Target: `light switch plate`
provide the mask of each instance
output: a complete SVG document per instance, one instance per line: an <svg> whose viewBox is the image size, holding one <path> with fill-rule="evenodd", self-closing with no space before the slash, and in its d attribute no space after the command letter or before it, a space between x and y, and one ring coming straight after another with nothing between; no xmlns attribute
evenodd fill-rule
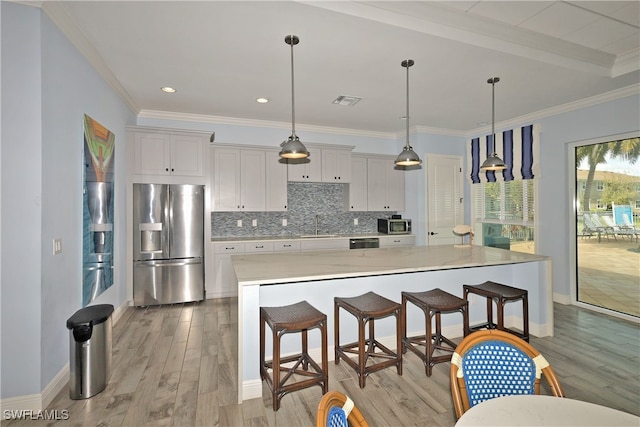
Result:
<svg viewBox="0 0 640 427"><path fill-rule="evenodd" d="M283 220L282 218L282 226L286 226L288 225L288 221L285 217Z"/></svg>
<svg viewBox="0 0 640 427"><path fill-rule="evenodd" d="M255 227L257 226L257 219L253 219L252 222L252 226Z"/></svg>
<svg viewBox="0 0 640 427"><path fill-rule="evenodd" d="M359 221L358 222L358 218L354 218L354 225L358 225Z"/></svg>
<svg viewBox="0 0 640 427"><path fill-rule="evenodd" d="M242 220L237 220L237 227L242 227Z"/></svg>
<svg viewBox="0 0 640 427"><path fill-rule="evenodd" d="M53 241L53 255L57 255L62 253L62 239L60 238L54 238Z"/></svg>

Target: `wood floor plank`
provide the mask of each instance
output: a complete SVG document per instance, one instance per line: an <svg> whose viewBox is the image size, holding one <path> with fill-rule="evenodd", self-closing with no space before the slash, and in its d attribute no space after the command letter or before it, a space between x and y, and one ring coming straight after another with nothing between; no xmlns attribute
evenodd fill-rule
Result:
<svg viewBox="0 0 640 427"><path fill-rule="evenodd" d="M270 393L263 382L263 397L237 404L237 298L227 298L192 304L126 309L113 330L113 372L106 389L90 399L71 400L65 387L54 400L48 409L69 409L70 419L47 423L58 427L77 426L309 426L314 424L317 407L322 395L321 389L316 386L283 396L280 411L273 412ZM555 304L555 337L531 337L531 344L541 352L554 368L568 397L612 407L640 416L640 325L576 307ZM449 363L435 365L431 377L426 377L423 362L413 354L404 356L402 377L392 368L372 373L368 378L364 389L359 388L357 374L345 363L329 363L329 388L349 395L373 426L454 426L455 419L449 386ZM37 425L27 421L12 420L1 424L8 427Z"/></svg>

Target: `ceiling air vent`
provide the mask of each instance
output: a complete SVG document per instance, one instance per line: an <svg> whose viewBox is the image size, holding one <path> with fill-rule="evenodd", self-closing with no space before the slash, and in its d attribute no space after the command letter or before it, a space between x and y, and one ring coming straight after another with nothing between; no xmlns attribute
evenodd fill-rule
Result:
<svg viewBox="0 0 640 427"><path fill-rule="evenodd" d="M359 102L362 98L357 97L353 96L347 96L341 95L336 98L332 103L334 104L346 106L352 106Z"/></svg>

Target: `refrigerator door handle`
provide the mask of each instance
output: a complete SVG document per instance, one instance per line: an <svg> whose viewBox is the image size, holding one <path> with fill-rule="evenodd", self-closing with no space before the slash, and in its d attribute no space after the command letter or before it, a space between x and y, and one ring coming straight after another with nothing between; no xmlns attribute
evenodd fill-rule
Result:
<svg viewBox="0 0 640 427"><path fill-rule="evenodd" d="M196 258L192 259L175 261L165 261L161 260L145 261L139 261L135 262L140 266L144 266L146 267L148 266L152 267L156 266L161 267L172 267L183 266L193 264L197 264L202 263L202 258Z"/></svg>

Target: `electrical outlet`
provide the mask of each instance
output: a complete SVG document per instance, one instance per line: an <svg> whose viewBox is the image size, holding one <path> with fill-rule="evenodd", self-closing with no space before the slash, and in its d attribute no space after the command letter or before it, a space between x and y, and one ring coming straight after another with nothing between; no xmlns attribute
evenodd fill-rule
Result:
<svg viewBox="0 0 640 427"><path fill-rule="evenodd" d="M237 220L237 227L242 227L242 220Z"/></svg>
<svg viewBox="0 0 640 427"><path fill-rule="evenodd" d="M53 255L57 255L62 253L62 242L61 238L54 238L53 241Z"/></svg>
<svg viewBox="0 0 640 427"><path fill-rule="evenodd" d="M282 226L285 227L288 225L288 221L285 217L283 220L282 218Z"/></svg>
<svg viewBox="0 0 640 427"><path fill-rule="evenodd" d="M252 222L252 226L255 227L257 226L257 219L253 219Z"/></svg>
<svg viewBox="0 0 640 427"><path fill-rule="evenodd" d="M353 223L355 224L353 225L358 225L359 223L358 218L354 218Z"/></svg>

